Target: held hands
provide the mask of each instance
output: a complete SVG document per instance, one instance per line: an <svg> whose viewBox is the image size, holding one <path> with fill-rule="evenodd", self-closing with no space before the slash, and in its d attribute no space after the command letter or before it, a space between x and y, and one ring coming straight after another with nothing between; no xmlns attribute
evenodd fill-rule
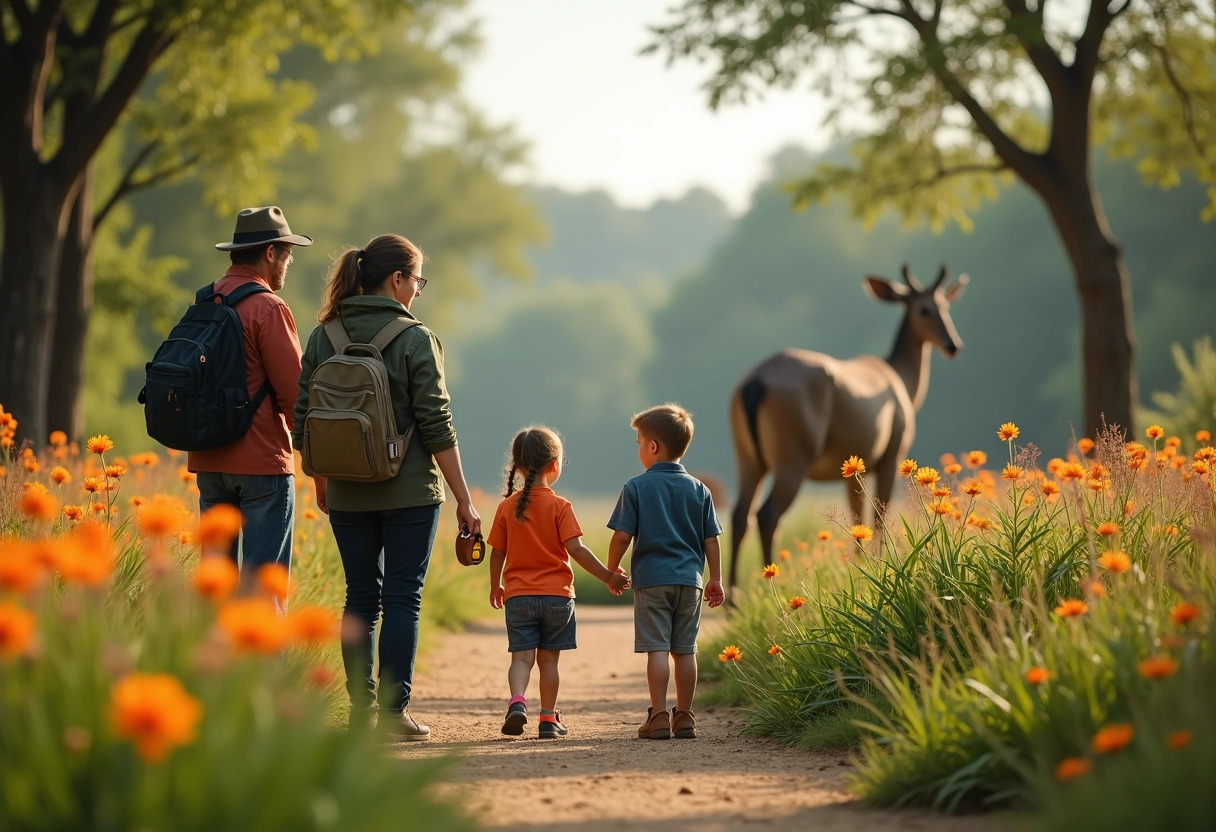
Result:
<svg viewBox="0 0 1216 832"><path fill-rule="evenodd" d="M711 580L706 583L704 591L704 598L708 603L711 608L719 606L723 603L725 597L723 587L720 580Z"/></svg>
<svg viewBox="0 0 1216 832"><path fill-rule="evenodd" d="M621 595L625 589L630 587L630 580L622 568L618 566L616 570L609 576L605 583L611 592L615 595Z"/></svg>
<svg viewBox="0 0 1216 832"><path fill-rule="evenodd" d="M502 609L504 605L505 588L501 585L491 588L489 599L493 609Z"/></svg>

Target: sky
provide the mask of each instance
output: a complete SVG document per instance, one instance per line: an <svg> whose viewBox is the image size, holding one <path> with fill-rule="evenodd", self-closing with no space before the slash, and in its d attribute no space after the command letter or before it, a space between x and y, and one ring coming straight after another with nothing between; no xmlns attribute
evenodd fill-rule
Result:
<svg viewBox="0 0 1216 832"><path fill-rule="evenodd" d="M637 53L648 40L647 26L664 22L675 0L473 0L468 11L480 20L484 46L479 58L465 68L465 92L472 103L495 124L510 123L530 145L530 182L578 191L602 187L628 207L644 207L661 198L676 198L698 184L714 191L738 214L746 208L752 189L766 174L766 159L789 142L821 150L829 137L821 125L825 104L808 90L769 91L763 100L711 110L701 86L710 74L709 67L688 59L669 67L661 55L641 56Z"/></svg>

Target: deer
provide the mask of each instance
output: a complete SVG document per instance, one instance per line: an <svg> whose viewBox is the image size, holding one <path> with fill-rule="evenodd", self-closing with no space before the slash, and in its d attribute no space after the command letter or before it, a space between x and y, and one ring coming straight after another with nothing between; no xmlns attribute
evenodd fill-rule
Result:
<svg viewBox="0 0 1216 832"><path fill-rule="evenodd" d="M854 455L864 460L867 474L876 477L878 521L890 502L898 467L915 438L915 417L926 397L932 348L936 347L953 359L963 347L948 309L960 297L969 279L965 273L943 290L949 271L944 263L931 287L922 286L905 262L901 269L905 287L880 276L865 276L862 286L873 299L903 306L904 312L891 353L885 360L870 354L842 360L822 353L789 348L767 358L749 370L734 389L730 400L730 423L738 473L737 498L732 515L729 587L735 588L740 545L748 529L755 493L766 474L773 474L769 495L756 513L763 565L772 563L772 544L780 519L793 502L804 480L827 481L842 477L842 462ZM850 512L855 524L863 523L864 493L858 481L846 482Z"/></svg>

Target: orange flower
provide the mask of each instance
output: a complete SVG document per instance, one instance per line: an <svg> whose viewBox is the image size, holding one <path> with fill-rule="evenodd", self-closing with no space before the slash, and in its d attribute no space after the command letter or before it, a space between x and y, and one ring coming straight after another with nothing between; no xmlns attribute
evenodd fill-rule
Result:
<svg viewBox="0 0 1216 832"><path fill-rule="evenodd" d="M184 531L177 532L177 539L182 546L191 546L193 541L193 536L190 532Z"/></svg>
<svg viewBox="0 0 1216 832"><path fill-rule="evenodd" d="M287 646L290 634L286 619L279 615L272 601L262 598L248 598L228 602L219 611L219 627L239 652L251 652L269 655L276 654Z"/></svg>
<svg viewBox="0 0 1216 832"><path fill-rule="evenodd" d="M1120 529L1119 524L1108 521L1100 524L1097 528L1097 534L1108 537L1113 536L1119 533Z"/></svg>
<svg viewBox="0 0 1216 832"><path fill-rule="evenodd" d="M778 552L778 556L782 561L787 561L791 559L791 553L789 549L783 549Z"/></svg>
<svg viewBox="0 0 1216 832"><path fill-rule="evenodd" d="M779 566L775 564L766 565L762 571L763 577L770 580L780 575L781 570Z"/></svg>
<svg viewBox="0 0 1216 832"><path fill-rule="evenodd" d="M1161 438L1164 434L1163 428L1160 425L1154 424L1148 427L1145 434L1150 438L1154 440Z"/></svg>
<svg viewBox="0 0 1216 832"><path fill-rule="evenodd" d="M1170 615L1170 619L1173 624L1179 626L1185 625L1197 617L1201 611L1197 605L1187 602L1180 602L1172 608Z"/></svg>
<svg viewBox="0 0 1216 832"><path fill-rule="evenodd" d="M817 534L817 538L821 541L829 541L832 537L832 533L828 530L820 530Z"/></svg>
<svg viewBox="0 0 1216 832"><path fill-rule="evenodd" d="M1045 498L1049 499L1058 495L1060 491L1059 487L1055 482L1049 481L1044 481L1041 485L1041 492Z"/></svg>
<svg viewBox="0 0 1216 832"><path fill-rule="evenodd" d="M854 525L851 529L851 535L855 541L861 542L870 540L873 536L873 530L864 525Z"/></svg>
<svg viewBox="0 0 1216 832"><path fill-rule="evenodd" d="M1179 750L1189 745L1193 740L1193 732L1184 729L1171 733L1167 739L1167 743L1168 747L1174 750Z"/></svg>
<svg viewBox="0 0 1216 832"><path fill-rule="evenodd" d="M164 760L173 746L189 744L194 741L197 726L202 714L202 704L187 693L180 680L170 675L133 673L118 682L112 691L111 721L118 735L132 740L140 757L149 763Z"/></svg>
<svg viewBox="0 0 1216 832"><path fill-rule="evenodd" d="M82 483L82 487L85 492L92 493L104 492L108 489L104 477L88 476L84 476Z"/></svg>
<svg viewBox="0 0 1216 832"><path fill-rule="evenodd" d="M930 467L922 467L917 470L915 478L919 484L926 486L931 486L937 483L940 478L937 470Z"/></svg>
<svg viewBox="0 0 1216 832"><path fill-rule="evenodd" d="M214 602L219 602L227 599L237 587L239 583L239 571L236 565L228 556L203 556L192 581L198 593Z"/></svg>
<svg viewBox="0 0 1216 832"><path fill-rule="evenodd" d="M71 481L71 473L65 468L61 466L57 466L51 469L50 476L52 481L57 485L62 485Z"/></svg>
<svg viewBox="0 0 1216 832"><path fill-rule="evenodd" d="M1057 766L1055 770L1055 775L1056 779L1062 782L1068 781L1084 775L1089 772L1091 765L1089 761L1084 758L1078 757L1070 757L1062 760Z"/></svg>
<svg viewBox="0 0 1216 832"><path fill-rule="evenodd" d="M319 515L314 509L309 508L304 511L303 514L304 519L311 521L317 520Z"/></svg>
<svg viewBox="0 0 1216 832"><path fill-rule="evenodd" d="M257 582L259 590L266 595L282 601L287 599L290 587L289 573L288 568L278 563L268 563L259 568L257 574Z"/></svg>
<svg viewBox="0 0 1216 832"><path fill-rule="evenodd" d="M742 657L742 652L736 645L729 645L720 653L719 658L721 662L738 662Z"/></svg>
<svg viewBox="0 0 1216 832"><path fill-rule="evenodd" d="M944 466L944 470L946 474L952 476L958 474L962 470L962 466L957 463L952 463Z"/></svg>
<svg viewBox="0 0 1216 832"><path fill-rule="evenodd" d="M1088 579L1081 582L1081 587L1084 592L1094 598L1103 598L1106 594L1106 589L1104 584L1098 579Z"/></svg>
<svg viewBox="0 0 1216 832"><path fill-rule="evenodd" d="M947 497L951 496L951 490L946 487L936 487L932 489L932 496L936 498Z"/></svg>
<svg viewBox="0 0 1216 832"><path fill-rule="evenodd" d="M85 523L79 525L72 533L56 541L58 550L55 556L56 566L65 580L87 586L100 586L108 580L113 570L114 560L111 537L104 527L96 523Z"/></svg>
<svg viewBox="0 0 1216 832"><path fill-rule="evenodd" d="M1160 655L1147 658L1137 664L1138 672L1147 679L1162 679L1174 675L1179 668L1178 662L1167 656Z"/></svg>
<svg viewBox="0 0 1216 832"><path fill-rule="evenodd" d="M308 670L307 675L309 682L315 687L321 689L327 688L334 680L337 675L335 671L323 665L315 665Z"/></svg>
<svg viewBox="0 0 1216 832"><path fill-rule="evenodd" d="M1109 571L1117 573L1123 573L1129 571L1132 565L1130 558L1124 551L1107 551L1098 558L1098 563Z"/></svg>
<svg viewBox="0 0 1216 832"><path fill-rule="evenodd" d="M909 458L904 460L899 464L898 472L900 476L909 476L917 471L917 462L913 459Z"/></svg>
<svg viewBox="0 0 1216 832"><path fill-rule="evenodd" d="M942 497L933 500L929 506L930 510L935 514L941 516L954 514L955 508L953 504L948 498Z"/></svg>
<svg viewBox="0 0 1216 832"><path fill-rule="evenodd" d="M805 605L806 601L805 597L801 596L792 596L789 601L789 606L791 610L796 610Z"/></svg>
<svg viewBox="0 0 1216 832"><path fill-rule="evenodd" d="M34 484L20 499L18 507L22 514L37 520L53 521L59 513L59 506L56 500L46 490L41 484Z"/></svg>
<svg viewBox="0 0 1216 832"><path fill-rule="evenodd" d="M1065 481L1078 480L1084 477L1086 473L1084 466L1076 462L1068 462L1061 465L1056 476Z"/></svg>
<svg viewBox="0 0 1216 832"><path fill-rule="evenodd" d="M859 457L854 455L848 458L843 464L841 469L843 477L847 478L866 473L864 461Z"/></svg>
<svg viewBox="0 0 1216 832"><path fill-rule="evenodd" d="M28 593L40 580L44 571L43 566L35 556L30 546L22 541L10 538L0 538L0 589L22 594Z"/></svg>
<svg viewBox="0 0 1216 832"><path fill-rule="evenodd" d="M1025 679L1027 683L1036 686L1041 684L1049 679L1051 675L1047 669L1042 667L1032 667L1025 673Z"/></svg>
<svg viewBox="0 0 1216 832"><path fill-rule="evenodd" d="M1129 499L1125 501L1123 508L1123 512L1125 516L1129 516L1133 513L1135 509L1135 505L1134 501Z"/></svg>
<svg viewBox="0 0 1216 832"><path fill-rule="evenodd" d="M114 444L107 435L97 435L88 439L86 446L89 452L99 455L101 455L113 449Z"/></svg>
<svg viewBox="0 0 1216 832"><path fill-rule="evenodd" d="M138 508L142 506L147 502L146 498L142 496L137 495L130 498L129 503L132 507Z"/></svg>
<svg viewBox="0 0 1216 832"><path fill-rule="evenodd" d="M214 549L227 550L235 538L239 535L242 525L242 515L237 507L227 504L217 504L203 512L199 521L197 537L200 544L204 549Z"/></svg>
<svg viewBox="0 0 1216 832"><path fill-rule="evenodd" d="M112 479L119 479L127 473L127 468L118 464L114 464L107 466L104 470L105 476Z"/></svg>
<svg viewBox="0 0 1216 832"><path fill-rule="evenodd" d="M1022 475L1022 470L1019 466L1008 465L1003 468L1002 473L1002 479L1007 480L1016 480Z"/></svg>
<svg viewBox="0 0 1216 832"><path fill-rule="evenodd" d="M1071 599L1064 601L1054 609L1055 613L1061 617L1066 618L1077 617L1088 613L1088 606L1084 601Z"/></svg>
<svg viewBox="0 0 1216 832"><path fill-rule="evenodd" d="M770 647L768 651L770 655L780 655L782 652L782 648L775 644Z"/></svg>
<svg viewBox="0 0 1216 832"><path fill-rule="evenodd" d="M796 548L800 551L806 551L809 547L807 541L797 540L796 539L795 544Z"/></svg>
<svg viewBox="0 0 1216 832"><path fill-rule="evenodd" d="M1175 634L1167 634L1160 637L1160 643L1163 648L1170 649L1180 649L1185 645L1185 641L1182 637Z"/></svg>
<svg viewBox="0 0 1216 832"><path fill-rule="evenodd" d="M1086 438L1082 438L1078 441L1077 445L1079 452L1083 455L1089 454L1093 449L1095 445L1092 439Z"/></svg>
<svg viewBox="0 0 1216 832"><path fill-rule="evenodd" d="M0 658L7 661L25 654L32 644L35 624L35 618L33 614L11 603L0 603Z"/></svg>
<svg viewBox="0 0 1216 832"><path fill-rule="evenodd" d="M146 504L138 508L136 515L136 521L144 537L164 537L179 531L190 513L180 499L157 493Z"/></svg>
<svg viewBox="0 0 1216 832"><path fill-rule="evenodd" d="M1202 429L1196 432L1195 437L1196 441L1202 443L1208 443L1211 439L1211 434L1208 430Z"/></svg>
<svg viewBox="0 0 1216 832"><path fill-rule="evenodd" d="M978 468L984 465L987 460L987 456L985 452L978 450L971 450L967 456L967 465L972 468Z"/></svg>
<svg viewBox="0 0 1216 832"><path fill-rule="evenodd" d="M195 482L196 478L196 474L190 471L187 466L179 466L177 473L179 478L183 483L188 484Z"/></svg>
<svg viewBox="0 0 1216 832"><path fill-rule="evenodd" d="M49 444L53 447L60 447L67 444L67 437L65 431L57 430L51 432L49 436Z"/></svg>
<svg viewBox="0 0 1216 832"><path fill-rule="evenodd" d="M968 516L965 524L984 530L992 529L992 521L988 518L982 518L973 513Z"/></svg>
<svg viewBox="0 0 1216 832"><path fill-rule="evenodd" d="M84 511L82 507L77 505L65 505L62 510L63 515L67 520L78 521L83 517Z"/></svg>
<svg viewBox="0 0 1216 832"><path fill-rule="evenodd" d="M1009 441L1018 437L1019 433L1019 429L1012 421L1001 425L998 431L998 437L1003 441Z"/></svg>
<svg viewBox="0 0 1216 832"><path fill-rule="evenodd" d="M305 605L294 611L287 620L292 637L298 643L309 645L323 645L338 640L338 617L331 611L318 605Z"/></svg>
<svg viewBox="0 0 1216 832"><path fill-rule="evenodd" d="M41 467L40 463L35 459L30 458L25 461L25 467L28 472L32 474L36 474L40 471Z"/></svg>
<svg viewBox="0 0 1216 832"><path fill-rule="evenodd" d="M1175 436L1171 436L1166 439L1165 444L1167 448L1175 449L1180 447L1182 441L1179 437Z"/></svg>
<svg viewBox="0 0 1216 832"><path fill-rule="evenodd" d="M1134 726L1130 723L1116 723L1104 727L1095 734L1092 740L1093 750L1097 753L1107 753L1119 750L1130 744L1134 737Z"/></svg>

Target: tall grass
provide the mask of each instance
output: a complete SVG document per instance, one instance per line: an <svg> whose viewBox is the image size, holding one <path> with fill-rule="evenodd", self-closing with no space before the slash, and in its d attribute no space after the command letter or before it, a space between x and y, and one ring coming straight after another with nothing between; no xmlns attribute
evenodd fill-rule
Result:
<svg viewBox="0 0 1216 832"><path fill-rule="evenodd" d="M1109 758L1087 750L1104 725L1127 722L1147 739L1187 728L1167 724L1179 714L1213 709L1199 691L1211 654L1205 618L1182 629L1170 622L1170 610L1183 601L1210 611L1213 603L1213 502L1208 449L1188 461L1175 440L1140 448L1112 434L1068 460L1053 460L1039 472L1032 448L1017 448L1011 438L1001 481L945 460L942 469L956 472L935 483L910 481L903 515L889 517L879 543L868 532L812 545L809 557L767 571L767 592L746 595L723 640L741 647L743 656L724 668L747 697L751 730L809 746L861 745L858 790L874 803L959 809L1016 802L1045 803L1059 762L1073 755L1098 772ZM854 532L842 523L838 537Z"/></svg>
<svg viewBox="0 0 1216 832"><path fill-rule="evenodd" d="M125 460L83 452L64 444L37 450L11 447L12 417L0 410L0 827L5 829L78 830L180 829L373 830L409 823L430 829L468 829L474 824L459 810L434 800L428 788L448 764L442 760L413 763L391 760L369 730L344 725L336 624L344 593L341 568L325 523L316 513L307 484L302 482L296 555L286 619L276 615L270 599L233 600L223 580L209 589L200 576L200 549L222 550L197 514L193 478L177 461L142 454ZM440 543L424 601L425 627L456 626L472 615L463 584L474 579L457 567L450 541ZM281 591L267 581L261 592Z"/></svg>

